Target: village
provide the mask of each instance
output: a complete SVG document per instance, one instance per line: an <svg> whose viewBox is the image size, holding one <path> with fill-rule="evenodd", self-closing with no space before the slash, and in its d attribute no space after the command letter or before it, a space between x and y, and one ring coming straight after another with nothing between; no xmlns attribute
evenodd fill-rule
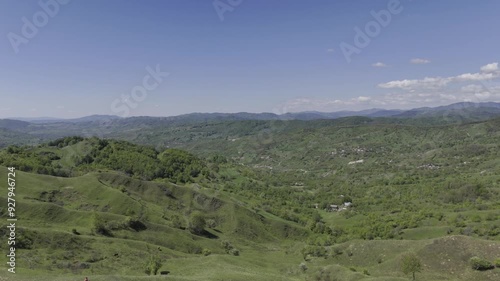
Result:
<svg viewBox="0 0 500 281"><path fill-rule="evenodd" d="M353 206L352 202L344 202L344 203L340 205L334 204L327 204L327 205L324 209L325 211L330 212L338 212L345 211L349 209ZM319 203L315 203L314 205L313 203L313 208L318 209L320 209L320 205Z"/></svg>

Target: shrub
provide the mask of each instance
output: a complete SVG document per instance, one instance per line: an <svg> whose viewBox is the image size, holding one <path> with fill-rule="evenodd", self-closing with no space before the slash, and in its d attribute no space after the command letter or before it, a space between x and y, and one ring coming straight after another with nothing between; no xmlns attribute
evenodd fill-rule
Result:
<svg viewBox="0 0 500 281"><path fill-rule="evenodd" d="M475 222L481 222L482 220L481 216L480 215L476 215L472 217L472 221Z"/></svg>
<svg viewBox="0 0 500 281"><path fill-rule="evenodd" d="M100 234L106 236L112 236L111 232L110 231L106 225L106 223L104 219L98 213L94 213L93 216L93 221L92 232L98 234Z"/></svg>
<svg viewBox="0 0 500 281"><path fill-rule="evenodd" d="M417 254L411 253L409 253L402 256L401 261L401 269L404 274L412 274L412 279L415 280L415 273L420 272L422 268L421 262L420 261L416 255Z"/></svg>
<svg viewBox="0 0 500 281"><path fill-rule="evenodd" d="M239 256L239 250L234 248L232 249L228 252L234 256Z"/></svg>
<svg viewBox="0 0 500 281"><path fill-rule="evenodd" d="M35 236L30 232L24 231L24 230L18 234L16 238L16 244L17 248L22 249L32 249L34 241Z"/></svg>
<svg viewBox="0 0 500 281"><path fill-rule="evenodd" d="M303 247L302 252L303 258L306 259L308 255L315 257L325 257L326 259L326 250L324 247L318 246L308 246L304 248Z"/></svg>
<svg viewBox="0 0 500 281"><path fill-rule="evenodd" d="M216 220L212 219L207 219L206 222L207 227L211 228L212 229L216 228L217 227L217 223Z"/></svg>
<svg viewBox="0 0 500 281"><path fill-rule="evenodd" d="M494 268L493 264L489 261L484 259L482 259L476 256L477 257L472 257L470 260L470 264L472 268L472 269L482 271L492 269Z"/></svg>
<svg viewBox="0 0 500 281"><path fill-rule="evenodd" d="M307 266L303 261L302 263L300 263L299 267L302 272L303 272L307 271L308 267Z"/></svg>
<svg viewBox="0 0 500 281"><path fill-rule="evenodd" d="M209 256L211 254L211 250L209 249L204 248L202 251L202 254L205 256Z"/></svg>
<svg viewBox="0 0 500 281"><path fill-rule="evenodd" d="M489 221L495 221L497 219L497 215L494 213L488 213L486 216L486 220Z"/></svg>
<svg viewBox="0 0 500 281"><path fill-rule="evenodd" d="M206 225L206 223L204 215L200 212L196 211L197 212L193 212L190 217L190 221L189 225L190 231L196 234L200 234L203 232Z"/></svg>
<svg viewBox="0 0 500 281"><path fill-rule="evenodd" d="M224 249L226 252L227 253L234 248L230 242L228 241L223 240L222 242L221 240L221 245Z"/></svg>
<svg viewBox="0 0 500 281"><path fill-rule="evenodd" d="M500 268L500 258L496 258L498 259L495 259L494 264L495 267Z"/></svg>
<svg viewBox="0 0 500 281"><path fill-rule="evenodd" d="M180 216L174 215L171 219L172 227L177 228L182 228L182 222L180 218L178 217Z"/></svg>
<svg viewBox="0 0 500 281"><path fill-rule="evenodd" d="M342 249L338 247L334 248L333 247L333 251L335 255L342 255L343 253Z"/></svg>
<svg viewBox="0 0 500 281"><path fill-rule="evenodd" d="M138 232L139 231L146 230L147 228L147 226L136 217L127 217L125 221L125 225L130 228Z"/></svg>
<svg viewBox="0 0 500 281"><path fill-rule="evenodd" d="M150 274L157 275L158 272L162 265L161 259L159 257L151 255L150 258L144 267L144 272L148 275L152 275Z"/></svg>

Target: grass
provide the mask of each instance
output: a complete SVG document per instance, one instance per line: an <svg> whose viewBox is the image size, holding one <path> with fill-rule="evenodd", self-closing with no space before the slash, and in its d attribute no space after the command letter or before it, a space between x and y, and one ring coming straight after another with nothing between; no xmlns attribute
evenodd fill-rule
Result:
<svg viewBox="0 0 500 281"><path fill-rule="evenodd" d="M261 216L231 201L213 200L199 191L167 184L176 200L165 196L161 197L155 189L166 185L161 183L148 183L130 179L116 173L91 173L77 178L61 178L17 172L16 196L17 200L18 233L31 238L33 243L32 249L18 249L18 271L16 280L31 280L30 276L53 278L60 275L73 276L81 274L96 276L109 272L125 276L143 275L142 264L151 254L160 255L165 262L164 268L172 272L169 278L173 280L200 280L204 275L207 280L239 280L294 280L287 277L280 279L282 269L271 263L273 259L281 260L283 269L299 263L299 255L288 257L278 250L283 240L281 226L287 223L268 214ZM204 210L207 216L216 218L220 223L216 229L209 231L216 239L193 235L189 231L170 227L170 220L163 218L166 209L167 218L174 213L184 218L192 209ZM96 211L110 224L119 224L127 219L126 212L147 218L147 230L139 232L127 229L112 229L112 238L92 234L92 216ZM240 256L227 255L220 245L222 240L228 240L240 250ZM256 251L256 244L271 243L273 250L261 247ZM205 257L200 252L205 248L211 250L212 255ZM91 269L77 268L76 264L89 264ZM120 191L119 186L125 186L127 192ZM72 229L76 229L80 235L72 234ZM92 280L101 280L97 276ZM55 196L47 196L47 192Z"/></svg>
<svg viewBox="0 0 500 281"><path fill-rule="evenodd" d="M206 137L206 130L222 130L220 125L186 126L182 134L194 134L193 141L186 141L178 134L177 146L185 146L205 156L217 151L231 159L228 164L206 164L215 177L194 179L192 183L176 184L164 179L145 181L99 167L86 166L90 172L80 169L77 177L64 178L17 171L17 192L18 238L31 245L18 250L18 273L15 277L0 271L0 280L77 280L90 275L92 280L165 280L165 277L146 276L143 269L145 261L156 255L164 262L161 270L170 270L167 280L390 280L409 280L399 269L399 259L405 252L414 252L423 263L423 271L417 274L418 280L500 280L500 268L482 272L471 270L468 261L474 255L492 261L500 256L499 228L500 188L498 143L500 139L498 120L444 127L420 127L389 124L366 124L360 119L361 124L337 123L330 121L292 122L285 127L271 129L275 134L264 143L252 132L272 125L265 122L232 122L221 132ZM92 150L87 141L62 148L44 146L31 148L36 152L54 153L61 158L53 162L65 169L73 169L75 158ZM350 197L354 204L351 212L329 212L313 209L313 203L337 204L342 195ZM214 225L195 235L189 231L189 218L193 211L200 211ZM135 137L141 142L156 141L159 136L172 139L169 129ZM327 249L325 257L303 256L304 247ZM109 232L106 236L94 232L96 217L102 219ZM221 241L228 241L240 252L239 257L226 253ZM139 220L146 228L135 230L125 223L133 219ZM325 231L327 227L345 230L339 237ZM0 183L6 182L6 168L0 165ZM227 132L234 134L235 141L222 140ZM352 165L348 162L365 159L362 164ZM418 168L431 163L439 168ZM1 227L0 234L5 238L7 228ZM300 263L306 263L307 271L299 269ZM6 243L1 243L1 250L6 252ZM210 250L211 254L204 257L203 250ZM5 194L0 194L0 200L6 201ZM1 215L5 220L5 209L1 209ZM0 150L0 158L8 153Z"/></svg>
<svg viewBox="0 0 500 281"><path fill-rule="evenodd" d="M445 228L437 226L422 227L405 231L403 240L354 240L329 247L330 255L326 258L313 258L306 262L309 269L303 274L297 266L303 261L300 251L304 244L296 240L284 238L280 225L290 227L286 221L263 211L254 212L224 199L215 207L210 204L209 196L189 188L170 185L173 194L186 206L172 213L181 214L189 208L205 208L207 215L221 218L222 224L211 233L220 236L216 240L190 234L185 230L171 228L168 221L161 217L161 206L166 203L173 204L169 199L160 200L153 188L163 184L157 183L146 183L128 178L116 173L93 173L75 178L62 178L18 172L18 204L19 227L36 235L34 239L34 249L20 249L18 257L18 272L15 278L5 273L0 273L1 280L54 280L81 279L85 275L92 275L91 280L159 280L164 277L147 277L142 274L142 263L152 254L161 256L164 262L162 269L171 271L168 280L303 280L308 276L330 273L341 280L405 280L398 268L399 256L408 251L416 252L423 262L425 270L418 276L424 280L492 280L496 280L500 273L498 269L487 272L476 272L468 269L468 259L480 252L484 258L492 260L500 255L500 242L488 241L460 236L443 237ZM91 234L92 212L88 207L90 203L94 209L102 209L109 205L114 206L101 213L107 221L123 221L127 217L122 214L131 209L144 212L148 219L148 230L139 232L122 229L113 231L113 238ZM347 226L353 221L337 213L321 213L327 222ZM240 256L227 255L219 245L222 239L227 239L240 249ZM52 202L43 202L36 196L51 190L60 191ZM206 256L189 252L199 248L209 248L213 254ZM75 266L81 263L90 264L90 269L82 269ZM343 253L339 255L332 255L333 248L341 248ZM71 234L71 228L76 228L81 235ZM119 190L118 186L125 186L128 193ZM363 274L365 270L371 275Z"/></svg>

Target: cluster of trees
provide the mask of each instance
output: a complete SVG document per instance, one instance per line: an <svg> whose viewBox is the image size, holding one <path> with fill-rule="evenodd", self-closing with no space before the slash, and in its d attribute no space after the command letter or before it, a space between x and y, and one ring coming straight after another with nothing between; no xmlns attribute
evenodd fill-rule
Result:
<svg viewBox="0 0 500 281"><path fill-rule="evenodd" d="M72 171L64 167L56 161L61 159L59 155L51 151L24 146L10 146L0 152L0 165L16 167L18 170L42 174L46 174L54 176L67 177L72 175Z"/></svg>
<svg viewBox="0 0 500 281"><path fill-rule="evenodd" d="M61 148L72 145L76 144L84 140L84 138L79 136L73 136L69 137L66 137L51 141L50 140L47 144L47 146L53 147L57 147Z"/></svg>
<svg viewBox="0 0 500 281"><path fill-rule="evenodd" d="M60 176L72 176L84 172L100 169L109 169L123 172L133 177L145 180L152 180L160 178L166 178L172 181L181 183L192 182L194 178L201 176L208 178L213 178L215 174L210 169L205 161L185 151L174 149L159 151L152 147L136 145L123 141L107 140L95 138L86 139L79 137L65 137L38 147L18 146L10 146L0 153L0 165L14 166L23 171ZM74 166L62 166L61 159L65 152L58 150L53 151L53 147L62 148L74 145L82 141L86 142L84 148L72 147L68 150ZM215 157L214 161L224 164L225 158Z"/></svg>
<svg viewBox="0 0 500 281"><path fill-rule="evenodd" d="M174 149L168 149L161 152L152 147L135 145L124 141L98 140L91 140L93 143L91 151L77 162L79 168L89 170L99 168L110 169L123 172L131 176L145 180L152 180L160 178L167 178L172 181L181 183L192 182L194 178L202 175L206 176L210 175L207 165L203 160L185 151Z"/></svg>

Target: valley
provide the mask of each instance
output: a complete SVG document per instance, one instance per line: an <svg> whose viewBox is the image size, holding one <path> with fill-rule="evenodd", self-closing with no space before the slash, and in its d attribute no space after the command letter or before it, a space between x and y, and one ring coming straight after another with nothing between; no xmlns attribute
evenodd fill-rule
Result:
<svg viewBox="0 0 500 281"><path fill-rule="evenodd" d="M58 280L91 275L93 280L164 280L159 271L168 272L167 280L406 280L408 276L400 270L402 257L409 253L417 255L422 267L416 275L419 280L498 280L500 269L474 270L469 263L476 256L492 263L500 257L500 183L499 168L500 119L455 123L436 120L427 126L390 118L346 117L331 120L260 120L167 122L126 119L118 121L142 124L121 131L113 129L115 120L101 127L94 121L75 124L67 122L37 124L13 123L2 137L22 133L22 127L40 126L29 133L32 144L7 145L0 153L1 182L6 182L7 167L16 167L18 228L18 278L1 274L2 280ZM76 128L104 132L102 137L77 134ZM158 277L146 275L153 261L159 261ZM6 227L2 227L2 236L8 235Z"/></svg>

